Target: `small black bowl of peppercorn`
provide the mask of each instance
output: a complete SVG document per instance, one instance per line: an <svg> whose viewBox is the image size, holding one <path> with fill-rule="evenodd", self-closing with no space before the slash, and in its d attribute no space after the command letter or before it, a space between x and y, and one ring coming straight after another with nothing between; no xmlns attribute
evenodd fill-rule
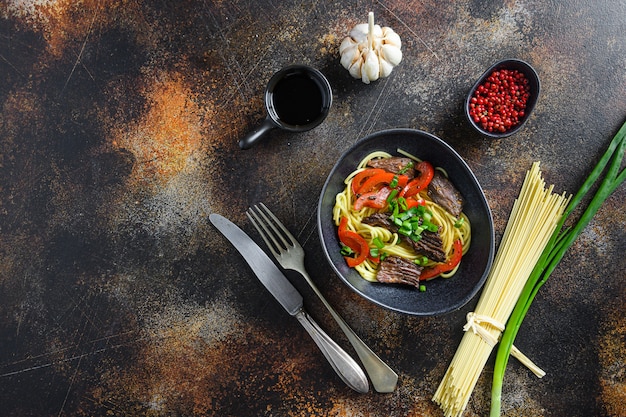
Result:
<svg viewBox="0 0 626 417"><path fill-rule="evenodd" d="M465 102L465 112L469 122L477 131L483 135L494 138L502 138L510 136L520 130L528 119L536 104L540 90L540 82L537 74L531 65L521 60L513 59L506 59L496 63L486 70L469 92Z"/></svg>

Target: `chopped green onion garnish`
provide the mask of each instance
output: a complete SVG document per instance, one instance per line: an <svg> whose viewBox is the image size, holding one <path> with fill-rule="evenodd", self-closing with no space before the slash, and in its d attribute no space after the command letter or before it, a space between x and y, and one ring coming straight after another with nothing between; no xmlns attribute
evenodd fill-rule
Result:
<svg viewBox="0 0 626 417"><path fill-rule="evenodd" d="M422 292L426 292L426 286L424 285L420 285L419 287L419 291Z"/></svg>
<svg viewBox="0 0 626 417"><path fill-rule="evenodd" d="M454 227L457 228L461 228L463 226L465 219L462 217L461 217L454 223Z"/></svg>
<svg viewBox="0 0 626 417"><path fill-rule="evenodd" d="M423 213L423 208L419 208L423 206L416 206L407 210L406 213L409 216L416 216L421 214L422 211Z"/></svg>
<svg viewBox="0 0 626 417"><path fill-rule="evenodd" d="M397 189L393 189L387 198L386 202L387 202L388 204L392 202L397 195L398 194L398 190Z"/></svg>
<svg viewBox="0 0 626 417"><path fill-rule="evenodd" d="M341 254L345 256L349 256L354 254L354 251L349 247L345 245L342 245L340 252Z"/></svg>
<svg viewBox="0 0 626 417"><path fill-rule="evenodd" d="M384 247L384 243L380 240L381 239L377 237L373 239L373 243L378 249L382 249Z"/></svg>
<svg viewBox="0 0 626 417"><path fill-rule="evenodd" d="M392 204L393 207L392 212L392 217L397 217L399 214L399 204L396 203L396 201L393 201Z"/></svg>
<svg viewBox="0 0 626 417"><path fill-rule="evenodd" d="M405 174L408 170L414 166L414 163L411 161L409 161L406 166L399 171L399 174Z"/></svg>
<svg viewBox="0 0 626 417"><path fill-rule="evenodd" d="M398 182L399 180L397 175L394 175L393 179L392 180L389 185L391 187L389 188L394 188L398 186Z"/></svg>
<svg viewBox="0 0 626 417"><path fill-rule="evenodd" d="M404 211L406 211L408 207L406 201L407 200L403 197L398 197L397 202L400 208Z"/></svg>
<svg viewBox="0 0 626 417"><path fill-rule="evenodd" d="M434 233L438 231L438 226L432 223L425 221L423 224L424 227L429 231Z"/></svg>

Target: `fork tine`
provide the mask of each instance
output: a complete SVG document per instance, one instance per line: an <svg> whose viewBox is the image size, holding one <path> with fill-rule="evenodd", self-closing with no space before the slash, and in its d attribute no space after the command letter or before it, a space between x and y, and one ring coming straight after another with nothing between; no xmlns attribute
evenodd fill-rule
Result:
<svg viewBox="0 0 626 417"><path fill-rule="evenodd" d="M286 247L290 246L295 246L300 245L295 238L290 232L276 216L272 213L270 209L266 207L264 203L258 203L267 213L274 221L273 224L278 226L282 230L283 234L279 233L273 226L274 229L281 238ZM287 236L291 242L287 242L284 236Z"/></svg>
<svg viewBox="0 0 626 417"><path fill-rule="evenodd" d="M266 223L274 232L272 236L278 238L282 243L282 247L275 239L275 242L279 249L287 250L290 246L285 237L283 233L279 230L279 226L284 232L284 227L281 223L271 211L261 203L256 206L257 213L264 219ZM258 207L262 205L264 210Z"/></svg>
<svg viewBox="0 0 626 417"><path fill-rule="evenodd" d="M272 235L265 225L251 207L246 213L246 215L251 222L259 233L265 243L269 249L275 257L279 257L280 255L277 251L272 243L268 238L268 235L274 242L277 248L278 247L277 243Z"/></svg>
<svg viewBox="0 0 626 417"><path fill-rule="evenodd" d="M254 215L256 220L266 232L266 237L272 241L274 245L274 249L280 253L289 248L289 244L288 243L278 229L275 224L276 223L282 226L279 221L267 207L263 206L263 207L273 219L274 221L270 220L268 217L258 205L255 205L248 210ZM282 242L282 246L277 239L277 237Z"/></svg>
<svg viewBox="0 0 626 417"><path fill-rule="evenodd" d="M276 246L279 252L284 249L287 249L289 246L286 241L284 237L276 227L273 221L269 219L265 213L259 207L259 205L254 206L254 207L259 215L265 220L265 225L272 229L273 233L268 229L264 229L271 235L272 240ZM264 207L266 211L268 211L270 215L274 220L278 221L274 215L269 210L267 207ZM281 240L282 245L279 244L277 238Z"/></svg>

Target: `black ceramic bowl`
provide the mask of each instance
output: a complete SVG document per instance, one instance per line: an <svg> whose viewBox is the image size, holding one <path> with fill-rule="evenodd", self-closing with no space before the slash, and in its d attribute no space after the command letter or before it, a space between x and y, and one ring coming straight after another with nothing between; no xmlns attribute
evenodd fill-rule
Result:
<svg viewBox="0 0 626 417"><path fill-rule="evenodd" d="M393 129L375 133L361 140L349 149L338 161L332 169L322 189L317 212L318 229L323 249L330 264L341 280L357 293L374 303L391 310L412 315L425 316L438 315L459 309L471 300L484 284L494 256L494 233L491 212L481 187L472 171L456 151L436 136L421 131L409 129ZM340 251L340 245L332 216L332 209L335 203L335 196L345 188L344 180L356 167L363 158L373 151L385 151L396 156L398 148L445 169L451 179L466 201L464 211L472 225L472 242L469 250L463 259L457 273L450 279L437 278L426 283L427 291L422 292L410 286L394 285L368 282L353 269L348 267Z"/></svg>
<svg viewBox="0 0 626 417"><path fill-rule="evenodd" d="M477 131L483 135L494 138L502 138L510 136L519 131L525 124L533 110L537 102L540 91L540 83L538 75L532 66L522 60L512 59L506 59L496 63L484 72L471 89L466 98L464 107L466 116L469 122ZM494 71L502 69L516 70L524 74L524 75L529 82L530 94L526 104L525 115L521 117L518 124L503 132L490 132L486 130L470 116L470 105L471 99L478 88Z"/></svg>

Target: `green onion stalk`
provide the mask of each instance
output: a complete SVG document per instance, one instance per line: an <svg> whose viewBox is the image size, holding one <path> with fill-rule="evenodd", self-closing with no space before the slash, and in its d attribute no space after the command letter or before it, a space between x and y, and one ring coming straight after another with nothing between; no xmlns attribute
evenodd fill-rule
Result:
<svg viewBox="0 0 626 417"><path fill-rule="evenodd" d="M554 270L570 247L592 219L606 199L626 180L626 169L620 169L626 148L626 123L624 123L613 138L606 151L576 194L569 202L556 228L538 261L531 273L510 316L500 341L496 356L492 385L490 417L500 417L502 388L504 375L513 343L516 336L535 296ZM574 226L570 228L564 228L564 223L600 178L608 164L608 169L589 204Z"/></svg>

